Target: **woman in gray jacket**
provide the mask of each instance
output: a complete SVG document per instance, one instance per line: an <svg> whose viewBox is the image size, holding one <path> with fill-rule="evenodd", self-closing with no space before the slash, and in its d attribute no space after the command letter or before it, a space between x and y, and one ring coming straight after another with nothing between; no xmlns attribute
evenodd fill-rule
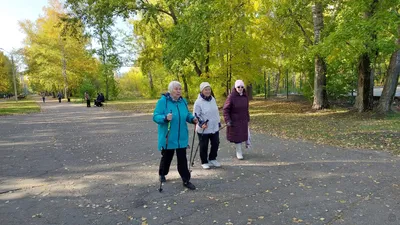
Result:
<svg viewBox="0 0 400 225"><path fill-rule="evenodd" d="M200 85L200 93L197 99L194 104L194 115L199 118L199 122L196 126L196 130L198 134L199 138L200 148L200 156L203 169L210 169L211 166L220 167L221 165L216 159L219 146L219 139L220 117L218 109L215 98L211 94L211 85L207 82L202 82ZM211 141L211 147L209 155L208 153L208 145Z"/></svg>

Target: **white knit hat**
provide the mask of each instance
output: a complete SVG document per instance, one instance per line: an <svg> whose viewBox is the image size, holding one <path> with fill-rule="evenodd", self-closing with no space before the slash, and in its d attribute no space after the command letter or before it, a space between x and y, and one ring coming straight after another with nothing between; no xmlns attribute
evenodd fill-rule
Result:
<svg viewBox="0 0 400 225"><path fill-rule="evenodd" d="M210 87L212 86L207 82L202 82L200 85L200 92L201 92L205 89L203 88Z"/></svg>
<svg viewBox="0 0 400 225"><path fill-rule="evenodd" d="M244 88L244 82L241 80L236 80L235 82L235 86L233 87L237 88L235 87L243 86Z"/></svg>

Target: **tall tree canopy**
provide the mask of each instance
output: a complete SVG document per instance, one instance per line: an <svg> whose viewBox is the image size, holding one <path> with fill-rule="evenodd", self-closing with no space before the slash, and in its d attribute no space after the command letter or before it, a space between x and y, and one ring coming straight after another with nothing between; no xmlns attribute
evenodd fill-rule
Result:
<svg viewBox="0 0 400 225"><path fill-rule="evenodd" d="M193 97L197 91L197 86L204 78L212 83L217 95L224 95L228 94L234 80L241 79L258 87L266 83L266 73L271 84L272 93L279 94L283 88L300 92L314 99L313 109L322 109L328 106L328 99L347 95L355 89L358 94L355 106L360 112L371 109L372 89L375 83L383 85L389 74L397 74L396 60L391 60L398 49L399 5L397 0L369 0L353 1L313 0L300 1L290 0L279 1L273 0L235 0L231 1L213 0L192 0L182 1L174 0L134 1L112 0L67 0L68 9L85 24L95 29L100 24L111 26L115 17L131 18L134 29L134 38L138 53L136 64L142 71L142 75L147 81L148 92L152 96L165 89L164 78L179 80L183 82L187 97ZM393 85L388 85L389 100L393 95ZM390 79L398 82L398 76ZM383 101L387 106L391 101ZM391 61L395 65L389 66Z"/></svg>
<svg viewBox="0 0 400 225"><path fill-rule="evenodd" d="M30 21L23 21L19 23L26 35L24 52L25 60L28 69L26 74L29 78L30 85L37 91L62 91L68 94L67 89L75 93L85 78L90 76L92 80L99 69L97 61L86 48L90 42L90 39L83 35L83 27L75 23L75 27L71 27L64 21L67 17L64 8L59 2L54 0L49 3L51 3L49 7L44 8L44 15L34 22Z"/></svg>

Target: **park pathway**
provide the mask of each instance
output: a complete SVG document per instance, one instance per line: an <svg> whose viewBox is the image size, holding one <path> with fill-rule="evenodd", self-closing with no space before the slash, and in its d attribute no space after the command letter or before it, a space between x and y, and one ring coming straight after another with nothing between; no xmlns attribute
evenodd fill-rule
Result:
<svg viewBox="0 0 400 225"><path fill-rule="evenodd" d="M199 188L192 192L183 187L176 169L175 158L162 193L158 193L158 166L160 155L156 148L156 126L149 115L118 112L96 107L88 108L83 104L60 103L51 100L42 104L42 113L0 117L0 225L46 225L57 224L79 225L96 224L175 225L180 224L191 225L232 224L236 225L255 224L358 224L362 225L389 224L400 225L400 164L398 158L387 153L365 150L348 150L298 141L290 141L260 134L253 134L253 150L245 152L245 160L241 161L234 158L234 149L225 139L225 135L221 134L221 146L218 158L224 167L217 169L201 170L198 156L192 174L192 182Z"/></svg>

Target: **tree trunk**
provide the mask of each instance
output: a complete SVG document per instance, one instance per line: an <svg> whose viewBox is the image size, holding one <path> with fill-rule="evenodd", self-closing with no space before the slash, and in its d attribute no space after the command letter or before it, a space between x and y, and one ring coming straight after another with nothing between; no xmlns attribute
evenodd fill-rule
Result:
<svg viewBox="0 0 400 225"><path fill-rule="evenodd" d="M202 75L202 72L198 65L196 61L193 62L195 71L199 77L200 76Z"/></svg>
<svg viewBox="0 0 400 225"><path fill-rule="evenodd" d="M250 85L247 85L246 90L248 98L248 100L253 100L253 88L252 84L248 84Z"/></svg>
<svg viewBox="0 0 400 225"><path fill-rule="evenodd" d="M230 52L229 61L229 80L228 78L229 91L231 91L232 85L232 55Z"/></svg>
<svg viewBox="0 0 400 225"><path fill-rule="evenodd" d="M267 99L267 83L266 76L266 72L264 69L264 99ZM268 81L269 83L269 80Z"/></svg>
<svg viewBox="0 0 400 225"><path fill-rule="evenodd" d="M205 68L205 72L208 79L209 77L209 68L210 52L210 41L208 37L206 45L206 53Z"/></svg>
<svg viewBox="0 0 400 225"><path fill-rule="evenodd" d="M106 73L105 76L106 92L106 96L105 97L108 102L109 98L109 79L108 70L106 70L105 73Z"/></svg>
<svg viewBox="0 0 400 225"><path fill-rule="evenodd" d="M106 40L104 40L103 36L103 32L101 29L100 33L99 38L100 36L101 52L102 72L102 77L103 75L106 87L106 89L105 100L109 101L109 80L108 67L106 63L107 62L106 55Z"/></svg>
<svg viewBox="0 0 400 225"><path fill-rule="evenodd" d="M370 64L370 59L368 55L368 53L364 53L364 54L360 56L358 67L358 82L357 95L356 99L355 106L359 112L363 112L369 110L371 110L373 106L373 81Z"/></svg>
<svg viewBox="0 0 400 225"><path fill-rule="evenodd" d="M59 39L61 47L61 54L62 60L61 58L62 68L62 74L64 81L64 97L69 98L68 93L68 83L66 71L66 62L65 47L62 41L61 35L60 37L59 35Z"/></svg>
<svg viewBox="0 0 400 225"><path fill-rule="evenodd" d="M226 67L226 96L230 95L229 94L229 67Z"/></svg>
<svg viewBox="0 0 400 225"><path fill-rule="evenodd" d="M371 62L370 57L368 53L364 53L359 57L358 70L358 84L356 101L354 106L357 108L358 112L362 112L372 110L373 106L373 75L371 69ZM374 15L378 0L373 0L370 6L368 11L365 12L364 17L365 21L369 19ZM371 39L376 39L376 35L374 31L371 31ZM366 45L366 49L370 49L370 46Z"/></svg>
<svg viewBox="0 0 400 225"><path fill-rule="evenodd" d="M154 97L153 94L154 96L154 86L153 79L151 71L148 71L149 87L150 85L151 96Z"/></svg>
<svg viewBox="0 0 400 225"><path fill-rule="evenodd" d="M184 86L185 97L188 102L190 102L189 95L187 80L185 75L184 74L180 75L182 76L182 79Z"/></svg>
<svg viewBox="0 0 400 225"><path fill-rule="evenodd" d="M312 109L319 110L327 108L329 107L326 89L326 64L324 60L320 55L316 55L314 63L315 68L314 87L314 99ZM314 28L314 45L318 45L321 39L321 33L324 26L323 17L323 10L321 2L316 2L312 8Z"/></svg>
<svg viewBox="0 0 400 225"><path fill-rule="evenodd" d="M279 86L280 80L281 70L280 68L277 74L276 72L275 81L275 87L274 94L276 97L279 91Z"/></svg>
<svg viewBox="0 0 400 225"><path fill-rule="evenodd" d="M314 99L312 109L319 110L328 108L329 106L326 89L326 66L325 62L323 58L319 56L315 56L315 67L314 88Z"/></svg>
<svg viewBox="0 0 400 225"><path fill-rule="evenodd" d="M379 103L377 108L377 112L383 114L385 114L390 111L390 108L392 104L396 91L397 88L400 71L400 49L398 48L392 55L391 57L389 66L385 80L383 89L382 94L379 100ZM398 26L398 34L397 45L400 46L400 26Z"/></svg>

